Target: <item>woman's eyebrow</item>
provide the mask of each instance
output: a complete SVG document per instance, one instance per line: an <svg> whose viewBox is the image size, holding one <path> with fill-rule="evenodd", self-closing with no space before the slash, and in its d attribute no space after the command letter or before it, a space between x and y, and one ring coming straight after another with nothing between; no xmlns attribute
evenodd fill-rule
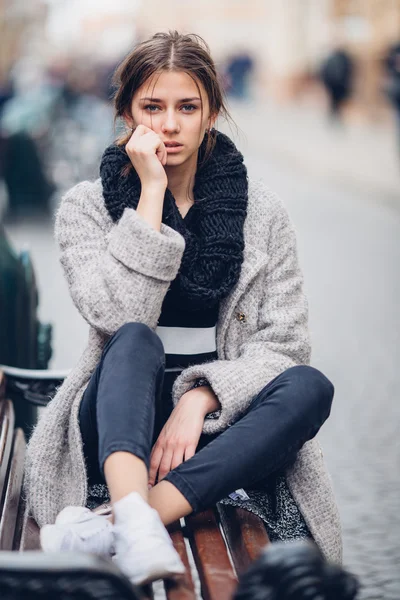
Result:
<svg viewBox="0 0 400 600"><path fill-rule="evenodd" d="M157 98L143 97L145 98L141 98L140 101L151 101L161 103L162 101L162 100ZM180 102L188 102L196 100L200 100L200 98L198 97L194 97L190 98L185 98L177 101Z"/></svg>

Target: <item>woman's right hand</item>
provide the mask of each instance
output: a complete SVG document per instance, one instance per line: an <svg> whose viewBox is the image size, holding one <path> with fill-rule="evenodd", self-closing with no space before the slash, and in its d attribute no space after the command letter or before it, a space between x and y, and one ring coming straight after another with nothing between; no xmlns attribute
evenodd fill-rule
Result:
<svg viewBox="0 0 400 600"><path fill-rule="evenodd" d="M138 174L141 181L142 187L154 187L154 185L166 188L168 183L168 179L164 167L167 161L167 152L164 144L159 135L143 124L137 126L125 148L133 166Z"/></svg>

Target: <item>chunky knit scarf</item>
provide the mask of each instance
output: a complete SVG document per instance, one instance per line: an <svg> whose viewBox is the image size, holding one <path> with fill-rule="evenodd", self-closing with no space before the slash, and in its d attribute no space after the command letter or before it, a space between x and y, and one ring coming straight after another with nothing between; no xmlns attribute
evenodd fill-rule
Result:
<svg viewBox="0 0 400 600"><path fill-rule="evenodd" d="M172 193L166 188L163 209L162 222L179 232L185 238L185 249L179 271L166 296L166 303L187 310L196 310L214 307L221 300L227 296L238 280L243 260L244 240L243 227L247 212L248 186L247 171L243 161L243 157L229 137L215 130L212 135L216 135L216 143L211 155L202 165L207 141L205 137L199 149L197 170L194 187L194 205L190 208L197 213L189 230L187 219L182 217L177 207ZM113 144L106 149L102 158L100 170L106 207L113 221L117 222L121 218L125 207L137 208L141 191L140 179L133 167L126 176L121 172L131 162L124 148Z"/></svg>

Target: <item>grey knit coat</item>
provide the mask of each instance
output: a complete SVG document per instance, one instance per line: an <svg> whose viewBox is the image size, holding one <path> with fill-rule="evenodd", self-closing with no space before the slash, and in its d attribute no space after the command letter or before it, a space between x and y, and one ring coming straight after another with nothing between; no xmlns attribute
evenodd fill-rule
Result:
<svg viewBox="0 0 400 600"><path fill-rule="evenodd" d="M184 249L184 239L178 232L163 224L159 233L131 208L126 208L119 222L114 225L105 207L100 178L96 182L83 182L71 189L63 198L56 216L55 234L60 250L60 258L74 303L90 327L87 347L39 420L29 443L26 466L25 489L29 510L40 526L54 522L58 512L68 505L85 505L88 489L78 415L81 398L91 375L99 361L104 344L114 332L126 322L142 322L156 329L164 297L171 282L177 275ZM309 364L311 351L308 328L308 305L303 289L303 278L298 262L295 231L283 203L260 182L250 181L247 213L244 232L245 239L244 260L239 281L221 305L217 326L217 342L218 360L185 369L176 379L173 389L174 405L199 377L206 377L221 403L220 418L205 420L204 433L220 432L232 424L247 408L252 400L268 382L290 367L301 364ZM335 561L341 561L341 539L339 518L330 483L318 442L314 439L303 446L293 467L287 471L287 483L311 533L325 556Z"/></svg>

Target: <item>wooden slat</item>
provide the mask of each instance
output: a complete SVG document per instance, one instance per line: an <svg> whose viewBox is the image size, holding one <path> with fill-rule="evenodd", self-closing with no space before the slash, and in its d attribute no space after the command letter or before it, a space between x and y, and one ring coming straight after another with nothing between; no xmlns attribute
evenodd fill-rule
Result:
<svg viewBox="0 0 400 600"><path fill-rule="evenodd" d="M23 492L21 492L19 500L18 514L16 523L13 544L13 551L19 551L21 547L22 534L23 530L25 517L26 505Z"/></svg>
<svg viewBox="0 0 400 600"><path fill-rule="evenodd" d="M6 386L6 379L3 371L1 369L0 371L0 400L4 399L5 398Z"/></svg>
<svg viewBox="0 0 400 600"><path fill-rule="evenodd" d="M0 523L2 518L5 489L6 483L13 440L14 426L14 412L12 404L10 400L6 400L4 397L0 402Z"/></svg>
<svg viewBox="0 0 400 600"><path fill-rule="evenodd" d="M202 593L204 600L230 600L237 585L237 579L234 573L218 523L214 510L210 510L185 518L190 544L201 583Z"/></svg>
<svg viewBox="0 0 400 600"><path fill-rule="evenodd" d="M185 567L186 571L177 581L167 580L164 581L164 586L167 598L167 600L196 600L195 590L192 578L189 560L188 557L183 533L179 521L176 521L168 527L169 533L175 547Z"/></svg>
<svg viewBox="0 0 400 600"><path fill-rule="evenodd" d="M245 571L253 561L257 559L264 547L270 543L263 521L258 517L249 511L231 506L218 505L218 511L221 519L221 523L236 570L239 575Z"/></svg>
<svg viewBox="0 0 400 600"><path fill-rule="evenodd" d="M17 520L22 485L26 442L22 429L17 429L14 435L14 439L8 474L3 505L3 511L0 523L0 550L12 550L14 536Z"/></svg>
<svg viewBox="0 0 400 600"><path fill-rule="evenodd" d="M24 523L21 536L20 549L22 551L36 550L40 550L40 530L36 522L32 517L25 514Z"/></svg>

